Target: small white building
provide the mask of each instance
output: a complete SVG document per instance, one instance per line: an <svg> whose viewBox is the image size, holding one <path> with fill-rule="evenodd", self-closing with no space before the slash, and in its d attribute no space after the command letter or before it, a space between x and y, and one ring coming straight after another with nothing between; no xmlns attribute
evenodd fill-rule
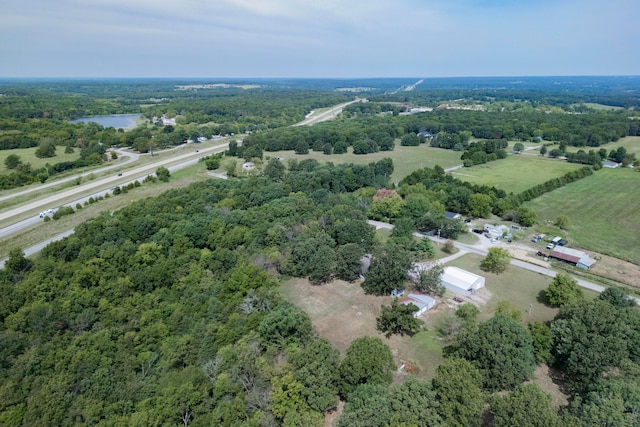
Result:
<svg viewBox="0 0 640 427"><path fill-rule="evenodd" d="M399 302L404 305L413 304L418 307L418 311L414 312L413 316L417 317L436 306L436 300L428 295L417 293L410 293L406 297Z"/></svg>
<svg viewBox="0 0 640 427"><path fill-rule="evenodd" d="M457 294L469 296L485 286L485 278L481 276L472 273L453 266L449 266L445 268L441 277L441 281L445 288Z"/></svg>

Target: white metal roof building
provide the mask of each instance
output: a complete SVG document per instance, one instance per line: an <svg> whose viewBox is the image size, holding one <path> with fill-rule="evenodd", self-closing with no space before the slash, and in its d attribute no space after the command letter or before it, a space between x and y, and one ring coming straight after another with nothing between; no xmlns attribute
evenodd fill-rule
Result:
<svg viewBox="0 0 640 427"><path fill-rule="evenodd" d="M449 266L444 269L441 279L442 284L449 290L455 293L467 296L474 294L479 289L485 287L485 278L481 276L472 273L453 266Z"/></svg>
<svg viewBox="0 0 640 427"><path fill-rule="evenodd" d="M413 304L418 307L419 310L413 314L414 318L419 316L426 311L432 309L436 304L436 300L428 295L416 293L411 293L405 298L400 301L403 305Z"/></svg>

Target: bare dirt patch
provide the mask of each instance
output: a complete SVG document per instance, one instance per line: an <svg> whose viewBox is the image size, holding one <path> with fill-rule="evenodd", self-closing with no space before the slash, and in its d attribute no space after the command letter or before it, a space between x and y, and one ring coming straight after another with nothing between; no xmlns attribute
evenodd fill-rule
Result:
<svg viewBox="0 0 640 427"><path fill-rule="evenodd" d="M555 409L567 405L569 396L562 391L563 386L564 386L558 372L546 365L537 365L533 378L530 382L537 384L540 388L551 396L552 400L552 404Z"/></svg>
<svg viewBox="0 0 640 427"><path fill-rule="evenodd" d="M640 288L640 266L634 264L626 261L615 258L609 256L591 253L591 256L598 260L595 265L591 267L591 272L598 275L612 279L631 287Z"/></svg>
<svg viewBox="0 0 640 427"><path fill-rule="evenodd" d="M289 300L302 309L311 317L314 326L320 335L327 338L342 354L355 338L363 336L384 336L376 330L376 317L379 313L381 305L391 303L393 297L383 297L366 295L361 287L359 282L353 283L338 280L319 286L312 285L305 279L292 279L283 286L283 291Z"/></svg>

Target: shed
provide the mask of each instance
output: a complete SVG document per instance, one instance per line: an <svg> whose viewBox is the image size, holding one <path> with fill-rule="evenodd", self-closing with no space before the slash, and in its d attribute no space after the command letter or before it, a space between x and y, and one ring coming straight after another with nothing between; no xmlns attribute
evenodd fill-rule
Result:
<svg viewBox="0 0 640 427"><path fill-rule="evenodd" d="M589 269L596 261L587 254L585 252L574 249L561 246L556 246L549 256L553 258L568 262L576 265L577 267L585 269Z"/></svg>
<svg viewBox="0 0 640 427"><path fill-rule="evenodd" d="M449 290L459 295L469 296L485 286L485 278L483 277L456 267L449 266L444 269L441 279L442 284Z"/></svg>
<svg viewBox="0 0 640 427"><path fill-rule="evenodd" d="M445 211L445 217L449 219L457 219L461 217L462 216L458 213L453 212L449 211Z"/></svg>
<svg viewBox="0 0 640 427"><path fill-rule="evenodd" d="M619 163L608 160L604 160L603 162L602 160L602 166L606 168L617 168L619 165Z"/></svg>
<svg viewBox="0 0 640 427"><path fill-rule="evenodd" d="M427 295L419 293L410 293L406 297L399 302L404 305L413 304L418 307L419 310L413 314L415 318L436 306L436 300L433 298Z"/></svg>

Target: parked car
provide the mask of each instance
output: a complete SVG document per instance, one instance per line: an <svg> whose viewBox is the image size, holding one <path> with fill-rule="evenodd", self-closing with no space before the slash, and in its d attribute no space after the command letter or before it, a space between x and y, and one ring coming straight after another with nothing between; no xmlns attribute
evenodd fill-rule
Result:
<svg viewBox="0 0 640 427"><path fill-rule="evenodd" d="M547 254L543 253L545 252L539 251L535 254L538 256L547 257Z"/></svg>
<svg viewBox="0 0 640 427"><path fill-rule="evenodd" d="M540 238L536 236L534 237L533 237L531 241L535 243L538 243L540 239L538 239Z"/></svg>
<svg viewBox="0 0 640 427"><path fill-rule="evenodd" d="M569 243L568 242L568 241L564 239L560 240L557 245L564 246Z"/></svg>
<svg viewBox="0 0 640 427"><path fill-rule="evenodd" d="M545 247L548 249L552 249L556 246L555 245L554 243L550 243Z"/></svg>

